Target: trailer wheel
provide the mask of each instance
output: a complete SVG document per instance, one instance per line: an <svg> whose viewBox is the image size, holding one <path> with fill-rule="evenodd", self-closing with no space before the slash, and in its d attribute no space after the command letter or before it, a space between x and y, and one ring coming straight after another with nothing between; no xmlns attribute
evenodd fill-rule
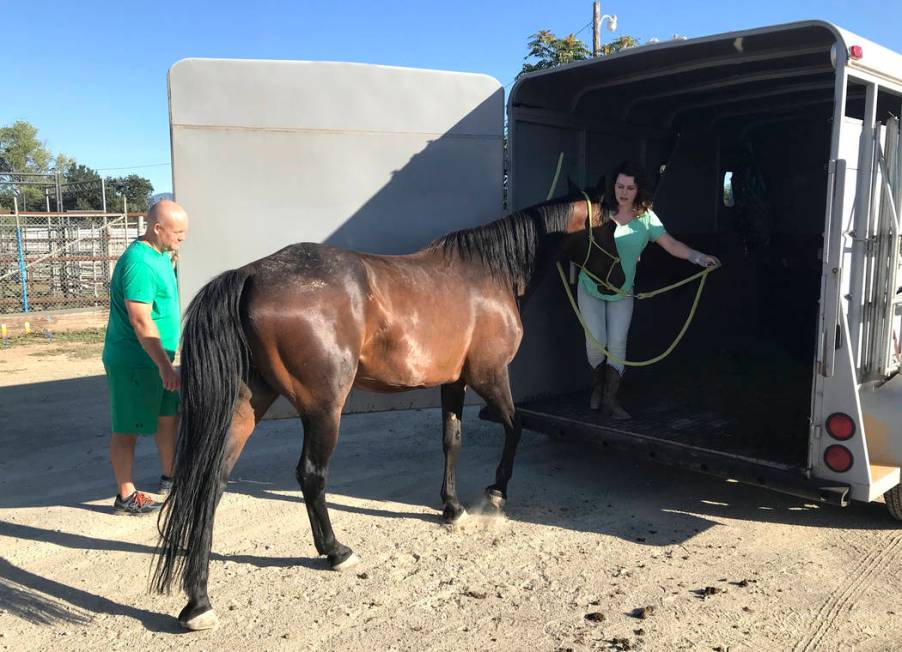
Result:
<svg viewBox="0 0 902 652"><path fill-rule="evenodd" d="M884 494L884 498L888 511L893 518L902 522L902 484L895 486Z"/></svg>

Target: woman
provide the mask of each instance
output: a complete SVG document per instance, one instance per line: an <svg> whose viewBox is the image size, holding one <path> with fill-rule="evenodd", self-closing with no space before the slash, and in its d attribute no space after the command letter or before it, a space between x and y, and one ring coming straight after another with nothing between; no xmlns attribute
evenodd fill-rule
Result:
<svg viewBox="0 0 902 652"><path fill-rule="evenodd" d="M600 286L584 272L580 272L578 286L578 303L588 329L599 343L620 360L626 360L627 337L632 316L634 299L631 295L638 259L649 242L655 242L671 255L704 267L720 265L719 259L694 250L672 237L652 210L644 173L638 164L628 161L621 164L614 173L612 186L607 191L603 218L614 222L613 239L621 268L611 278L623 278L624 282L617 293ZM627 420L631 417L616 401L625 365L613 360L605 361L605 356L586 336L586 347L588 360L593 369L593 390L589 406L616 420Z"/></svg>

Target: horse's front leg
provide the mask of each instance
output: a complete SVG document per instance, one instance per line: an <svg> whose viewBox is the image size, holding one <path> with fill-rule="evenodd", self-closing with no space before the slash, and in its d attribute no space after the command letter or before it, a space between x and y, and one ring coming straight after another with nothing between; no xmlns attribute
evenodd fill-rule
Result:
<svg viewBox="0 0 902 652"><path fill-rule="evenodd" d="M453 523L466 515L466 511L461 505L457 497L455 472L461 441L461 420L466 388L465 382L460 381L456 383L441 386L441 397L443 420L443 431L444 473L441 496L444 505L442 519L446 523Z"/></svg>
<svg viewBox="0 0 902 652"><path fill-rule="evenodd" d="M328 408L318 413L301 412L304 429L304 441L302 454L296 470L296 476L301 488L311 525L315 546L318 553L327 556L331 569L341 571L349 569L360 561L350 548L338 542L335 537L326 507L325 488L329 462L338 440L341 406Z"/></svg>
<svg viewBox="0 0 902 652"><path fill-rule="evenodd" d="M485 494L490 503L500 509L506 503L508 483L512 476L514 459L521 436L522 428L520 419L516 412L512 398L507 367L485 375L477 382L470 383L473 388L495 412L504 428L505 434L505 441L502 456L496 471L495 483L486 487Z"/></svg>
<svg viewBox="0 0 902 652"><path fill-rule="evenodd" d="M253 391L246 386L242 386L241 393L234 412L230 428L226 438L223 463L220 473L214 508L215 512L224 491L230 474L255 426L275 399L277 394L259 381L252 383ZM180 624L188 630L201 630L215 627L218 622L218 618L211 604L208 593L209 559L212 541L212 519L200 544L201 571L194 577L187 581L186 591L189 599L187 604L180 613L178 619Z"/></svg>

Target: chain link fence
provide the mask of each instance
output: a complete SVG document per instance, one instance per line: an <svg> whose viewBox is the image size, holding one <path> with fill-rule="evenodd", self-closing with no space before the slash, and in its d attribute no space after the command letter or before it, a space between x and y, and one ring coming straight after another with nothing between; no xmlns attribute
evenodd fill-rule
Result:
<svg viewBox="0 0 902 652"><path fill-rule="evenodd" d="M140 213L100 213L94 212L36 213L15 212L0 215L0 313L23 313L71 309L107 309L109 284L115 262L133 240L144 232L144 215Z"/></svg>

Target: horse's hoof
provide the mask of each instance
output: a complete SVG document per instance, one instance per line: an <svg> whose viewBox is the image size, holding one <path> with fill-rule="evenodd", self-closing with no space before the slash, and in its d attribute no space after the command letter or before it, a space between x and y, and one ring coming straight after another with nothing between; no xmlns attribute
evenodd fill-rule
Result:
<svg viewBox="0 0 902 652"><path fill-rule="evenodd" d="M503 509L506 502L506 500L503 494L499 489L487 488L485 494L487 501L494 507L499 510Z"/></svg>
<svg viewBox="0 0 902 652"><path fill-rule="evenodd" d="M448 525L453 525L461 522L467 518L468 514L465 508L459 506L457 507L445 506L442 516L442 523Z"/></svg>
<svg viewBox="0 0 902 652"><path fill-rule="evenodd" d="M216 627L219 621L215 611L211 609L186 621L179 621L183 628L192 631L197 631L209 629Z"/></svg>
<svg viewBox="0 0 902 652"><path fill-rule="evenodd" d="M342 572L348 570L352 568L361 562L361 560L355 553L351 553L346 559L338 563L331 566L332 570Z"/></svg>

